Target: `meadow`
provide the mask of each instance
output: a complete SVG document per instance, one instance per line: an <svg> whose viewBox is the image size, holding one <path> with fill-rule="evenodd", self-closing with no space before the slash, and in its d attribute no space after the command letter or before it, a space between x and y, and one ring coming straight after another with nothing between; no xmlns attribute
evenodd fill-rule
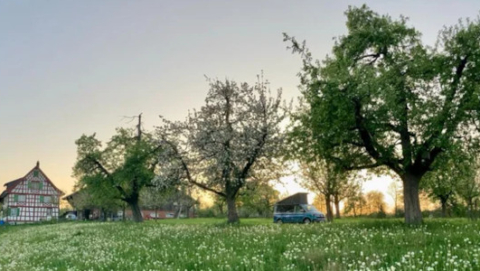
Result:
<svg viewBox="0 0 480 271"><path fill-rule="evenodd" d="M275 225L268 219L243 219L240 225L231 226L218 219L172 219L157 221L148 221L142 224L115 222L79 222L42 225L8 226L0 228L0 270L192 270L416 270L480 270L480 223L461 219L427 219L424 225L417 227L405 226L401 220L391 219L378 220L372 219L343 219L331 224L295 225Z"/></svg>

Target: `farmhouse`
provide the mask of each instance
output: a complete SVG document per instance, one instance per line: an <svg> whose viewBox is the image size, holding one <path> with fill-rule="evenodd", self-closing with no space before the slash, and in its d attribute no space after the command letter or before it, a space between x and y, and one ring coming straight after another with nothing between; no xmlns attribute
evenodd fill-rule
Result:
<svg viewBox="0 0 480 271"><path fill-rule="evenodd" d="M17 224L37 222L47 220L57 219L59 211L59 199L63 192L57 188L39 167L39 161L36 166L23 177L5 184L6 189L0 195L0 201L3 207L3 221L10 224Z"/></svg>
<svg viewBox="0 0 480 271"><path fill-rule="evenodd" d="M145 194L141 194L140 204L142 216L145 220L152 219L156 219L180 217L194 217L195 209L195 205L199 203L184 192L180 191L173 191L167 195L159 196L153 200L145 198ZM85 220L103 220L108 218L115 219L122 219L123 217L127 219L132 219L133 215L131 210L125 206L107 207L103 207L95 205L91 195L87 191L86 189L82 189L64 197L73 208L78 220Z"/></svg>

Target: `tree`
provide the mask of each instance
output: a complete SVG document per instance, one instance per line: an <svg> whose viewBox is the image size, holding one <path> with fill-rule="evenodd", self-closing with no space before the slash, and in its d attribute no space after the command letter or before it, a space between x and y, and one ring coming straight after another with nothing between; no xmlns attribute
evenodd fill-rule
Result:
<svg viewBox="0 0 480 271"><path fill-rule="evenodd" d="M382 192L378 191L370 191L365 195L366 203L367 208L368 206L369 213L376 213L379 215L385 215L385 205L384 196Z"/></svg>
<svg viewBox="0 0 480 271"><path fill-rule="evenodd" d="M459 185L463 183L468 183L468 180L472 178L471 169L472 164L469 155L458 147L442 154L433 165L434 170L427 173L424 177L423 187L428 194L430 198L432 198L440 200L443 218L447 216L447 202L457 193Z"/></svg>
<svg viewBox="0 0 480 271"><path fill-rule="evenodd" d="M314 192L318 195L323 195L325 201L326 213L327 221L331 222L333 221L332 200L338 180L338 175L333 164L326 160L317 157L315 160L311 160L307 162L306 160L300 161L300 175L299 184L306 189Z"/></svg>
<svg viewBox="0 0 480 271"><path fill-rule="evenodd" d="M132 210L134 221L139 222L143 221L139 205L139 198L142 188L150 185L155 175L155 170L159 164L157 158L162 150L150 135L143 132L141 128L141 115L139 115L137 129L132 129L118 128L117 132L103 148L101 142L95 138L95 134L89 136L83 135L76 141L77 147L77 160L74 167L74 176L78 178L79 183L79 187L84 187L93 192L96 199L118 199L126 203Z"/></svg>
<svg viewBox="0 0 480 271"><path fill-rule="evenodd" d="M258 184L254 184L251 188L243 189L245 190L239 194L238 201L244 210L250 214L253 213L263 217L267 217L271 215L273 210L273 204L279 200L279 192L266 182L263 182Z"/></svg>
<svg viewBox="0 0 480 271"><path fill-rule="evenodd" d="M388 190L387 192L389 196L393 199L394 203L394 214L397 215L399 211L399 200L400 200L402 196L401 189L402 191L402 186L400 182L399 183L397 179L393 179L393 180L389 186L388 185Z"/></svg>
<svg viewBox="0 0 480 271"><path fill-rule="evenodd" d="M218 209L218 215L222 216L222 217L226 214L225 212L226 202L225 198L217 195L214 196L213 206L214 206L217 211Z"/></svg>
<svg viewBox="0 0 480 271"><path fill-rule="evenodd" d="M315 206L316 209L325 213L327 209L325 204L326 202L325 198L323 194L316 194L313 201L312 205Z"/></svg>
<svg viewBox="0 0 480 271"><path fill-rule="evenodd" d="M480 48L478 44L480 33L480 20L462 22L455 26L443 29L434 48L421 43L421 35L415 28L408 26L405 16L396 21L387 15L381 16L365 6L351 7L346 11L348 33L336 40L332 54L322 62L314 61L306 45L285 34L285 41L290 41L293 52L302 54L303 68L300 74L303 97L307 104L301 124L311 128L318 148L322 155L348 169L376 169L385 168L396 173L403 182L405 214L405 223L418 224L422 222L419 200L419 186L423 176L427 173L438 156L448 150L457 142L478 143L478 133L473 133L474 127L480 128L480 99L478 93L480 82Z"/></svg>
<svg viewBox="0 0 480 271"><path fill-rule="evenodd" d="M463 173L464 177L458 186L458 194L466 201L467 205L468 215L471 219L475 218L475 213L480 202L480 159L477 157L470 157L469 167L464 168L467 170Z"/></svg>
<svg viewBox="0 0 480 271"><path fill-rule="evenodd" d="M361 189L360 181L359 176L352 171L350 172L344 172L340 174L335 183L334 188L333 196L333 200L335 207L336 214L335 215L337 219L341 217L340 214L340 202L345 199L350 198L356 195Z"/></svg>
<svg viewBox="0 0 480 271"><path fill-rule="evenodd" d="M283 137L279 124L284 120L285 115L281 110L281 90L275 98L271 97L268 85L261 80L253 88L246 83L240 84L227 80L223 82L216 80L210 82L210 89L207 95L206 104L198 110L190 114L185 122L171 122L164 119L164 125L158 129L158 133L167 152L165 155L174 159L170 166L170 172L179 172L188 182L214 194L226 200L228 212L228 223L234 223L239 221L236 204L236 200L239 192L248 182L252 181L254 173L261 169L267 169L269 164L276 162L274 158L280 156Z"/></svg>
<svg viewBox="0 0 480 271"><path fill-rule="evenodd" d="M367 203L364 195L361 190L359 190L355 193L349 195L346 199L344 206L344 214L348 214L352 212L355 218L357 215L361 215L364 213L365 209Z"/></svg>

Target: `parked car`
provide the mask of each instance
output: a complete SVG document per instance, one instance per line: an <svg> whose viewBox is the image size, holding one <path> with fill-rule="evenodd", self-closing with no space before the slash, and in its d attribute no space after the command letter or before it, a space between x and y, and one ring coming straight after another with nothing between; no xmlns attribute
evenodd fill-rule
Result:
<svg viewBox="0 0 480 271"><path fill-rule="evenodd" d="M274 222L279 224L284 223L300 223L309 224L312 222L325 222L326 220L325 215L321 212L316 209L313 205L305 204L277 204L274 208Z"/></svg>
<svg viewBox="0 0 480 271"><path fill-rule="evenodd" d="M76 220L77 218L77 216L73 213L70 213L66 214L65 218L68 220Z"/></svg>

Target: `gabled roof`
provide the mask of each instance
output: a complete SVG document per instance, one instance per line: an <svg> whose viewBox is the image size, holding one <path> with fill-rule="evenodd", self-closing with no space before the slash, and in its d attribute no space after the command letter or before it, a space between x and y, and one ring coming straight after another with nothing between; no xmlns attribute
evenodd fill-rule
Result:
<svg viewBox="0 0 480 271"><path fill-rule="evenodd" d="M25 178L24 176L23 178L20 178L6 183L3 185L7 187L6 189L10 191L12 189L18 184L22 182Z"/></svg>
<svg viewBox="0 0 480 271"><path fill-rule="evenodd" d="M0 201L2 201L4 197L6 197L8 194L6 190L1 193L3 194L0 194Z"/></svg>
<svg viewBox="0 0 480 271"><path fill-rule="evenodd" d="M0 200L3 200L11 191L13 189L26 178L24 177L5 183L4 186L6 187L6 191L5 189L0 196Z"/></svg>
<svg viewBox="0 0 480 271"><path fill-rule="evenodd" d="M77 191L76 191L68 195L63 197L62 199L64 200L68 200L71 199L77 194L81 191L83 190L79 190Z"/></svg>
<svg viewBox="0 0 480 271"><path fill-rule="evenodd" d="M53 183L47 176L40 168L39 166L39 162L37 162L36 166L29 171L24 177L5 183L4 185L6 188L6 190L2 192L1 196L0 194L0 199L2 199L8 195L18 184L25 180L28 175L35 170L36 170L40 171L43 176L44 176L46 181L50 183L50 185L62 195L65 193L56 187Z"/></svg>

